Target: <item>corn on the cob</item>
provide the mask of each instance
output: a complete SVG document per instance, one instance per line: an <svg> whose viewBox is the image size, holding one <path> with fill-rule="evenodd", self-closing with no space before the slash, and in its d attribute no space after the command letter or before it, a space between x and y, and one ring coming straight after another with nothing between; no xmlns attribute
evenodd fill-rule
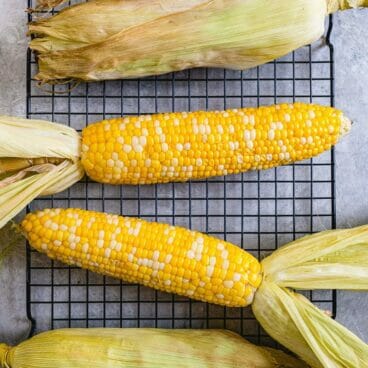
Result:
<svg viewBox="0 0 368 368"><path fill-rule="evenodd" d="M30 48L38 52L39 73L34 77L42 82L58 82L72 78L86 81L138 77L161 74L193 67L201 67L205 66L238 69L245 69L268 62L320 38L324 33L326 16L334 11L361 6L368 6L368 0L225 0L188 0L184 1L168 0L137 0L133 1L117 0L95 0L68 8L56 16L31 23L28 31L34 37L30 43Z"/></svg>
<svg viewBox="0 0 368 368"><path fill-rule="evenodd" d="M337 109L310 104L296 103L257 108L239 109L215 112L170 113L106 120L83 129L82 138L73 129L51 123L0 117L0 167L8 169L8 177L0 182L0 228L36 196L59 192L82 178L84 169L89 177L97 181L110 184L149 184L200 179L218 175L235 174L249 170L266 169L313 157L329 149L350 130L351 122Z"/></svg>
<svg viewBox="0 0 368 368"><path fill-rule="evenodd" d="M54 368L58 367L67 368L176 368L235 368L307 368L306 364L278 350L255 346L234 333L223 330L173 330L151 329L67 329L44 332L26 341L15 347L11 347L0 344L0 368Z"/></svg>
<svg viewBox="0 0 368 368"><path fill-rule="evenodd" d="M198 233L160 223L150 223L142 220L74 209L51 209L27 215L21 225L33 247L54 259L131 282L137 282L163 291L176 293L204 301L235 307L245 306L252 303L255 291L261 281L261 270L259 262L252 256L232 244Z"/></svg>
<svg viewBox="0 0 368 368"><path fill-rule="evenodd" d="M354 368L366 367L368 346L321 311L300 295L293 293L286 288L293 287L301 289L326 289L330 288L368 290L368 226L353 229L325 232L300 239L277 251L259 264L257 260L241 249L226 242L205 235L180 228L128 218L75 209L55 209L40 211L26 216L21 225L21 230L34 248L54 259L101 273L150 286L168 292L172 292L221 305L242 307L252 302L253 311L263 327L270 335L300 356L313 367L345 367Z"/></svg>

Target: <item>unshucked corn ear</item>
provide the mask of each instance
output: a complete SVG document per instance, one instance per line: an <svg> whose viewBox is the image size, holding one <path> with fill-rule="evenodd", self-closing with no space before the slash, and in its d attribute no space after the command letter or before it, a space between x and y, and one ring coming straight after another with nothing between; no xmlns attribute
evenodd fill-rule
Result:
<svg viewBox="0 0 368 368"><path fill-rule="evenodd" d="M193 67L214 67L238 69L245 69L271 61L315 40L324 35L325 19L329 12L360 6L368 6L368 0L225 0L190 0L186 1L166 0L95 0L68 8L56 16L31 23L28 31L34 37L30 43L30 48L36 51L40 71L35 78L43 83L74 79L88 81L138 77L161 74Z"/></svg>
<svg viewBox="0 0 368 368"><path fill-rule="evenodd" d="M125 367L134 368L212 368L281 368L307 368L306 364L278 350L260 347L253 345L234 333L222 330L171 330L149 329L98 329L67 329L44 332L12 348L5 345L0 345L0 368L29 368L33 367L44 368L121 368Z"/></svg>
<svg viewBox="0 0 368 368"><path fill-rule="evenodd" d="M276 251L260 263L249 253L229 243L203 234L172 226L76 209L51 209L28 214L21 224L21 230L34 248L54 259L107 275L200 300L226 306L241 307L251 304L255 315L265 330L276 340L298 355L313 367L338 368L367 368L368 347L365 343L313 305L300 294L295 293L288 288L307 289L329 289L368 290L368 225L352 229L328 231L302 238Z"/></svg>
<svg viewBox="0 0 368 368"><path fill-rule="evenodd" d="M173 113L128 117L103 121L84 128L81 137L71 128L47 122L0 117L0 228L4 224L36 197L41 195L57 193L81 179L84 172L94 180L109 184L148 184L178 182L270 168L310 158L330 149L344 135L350 130L351 122L337 109L315 105L296 103L264 107L211 112Z"/></svg>

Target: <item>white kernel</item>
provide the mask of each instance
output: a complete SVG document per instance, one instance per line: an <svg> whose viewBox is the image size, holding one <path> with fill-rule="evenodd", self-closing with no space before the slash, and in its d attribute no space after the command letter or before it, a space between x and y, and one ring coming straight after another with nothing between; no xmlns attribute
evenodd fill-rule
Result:
<svg viewBox="0 0 368 368"><path fill-rule="evenodd" d="M148 136L149 134L148 130L145 128L142 129L142 133L144 136Z"/></svg>
<svg viewBox="0 0 368 368"><path fill-rule="evenodd" d="M277 122L277 129L281 130L282 128L283 130L283 124L281 122Z"/></svg>
<svg viewBox="0 0 368 368"><path fill-rule="evenodd" d="M189 283L189 279L183 278L182 281L184 283Z"/></svg>
<svg viewBox="0 0 368 368"><path fill-rule="evenodd" d="M120 169L124 167L124 165L123 161L119 160L118 159L115 163L115 166Z"/></svg>
<svg viewBox="0 0 368 368"><path fill-rule="evenodd" d="M205 282L201 281L199 282L199 286L203 288L205 286Z"/></svg>
<svg viewBox="0 0 368 368"><path fill-rule="evenodd" d="M135 152L139 153L143 152L144 149L142 145L138 144L133 144L133 148Z"/></svg>
<svg viewBox="0 0 368 368"><path fill-rule="evenodd" d="M180 124L180 120L178 118L174 118L173 124L175 125L173 126L178 126Z"/></svg>
<svg viewBox="0 0 368 368"><path fill-rule="evenodd" d="M146 159L145 161L145 165L146 167L150 167L152 163L151 159Z"/></svg>
<svg viewBox="0 0 368 368"><path fill-rule="evenodd" d="M135 125L136 128L140 129L141 127L141 123L138 119L138 121L136 121L134 125ZM144 116L139 117L143 120L144 118Z"/></svg>
<svg viewBox="0 0 368 368"><path fill-rule="evenodd" d="M160 263L159 264L159 269L162 270L164 269L165 265L166 264L162 262Z"/></svg>
<svg viewBox="0 0 368 368"><path fill-rule="evenodd" d="M86 244L83 244L82 249L83 253L87 253L89 248L89 244L88 243L84 243Z"/></svg>
<svg viewBox="0 0 368 368"><path fill-rule="evenodd" d="M154 270L158 270L160 267L160 263L156 261L153 261L152 266L152 267Z"/></svg>
<svg viewBox="0 0 368 368"><path fill-rule="evenodd" d="M224 165L218 165L218 170L223 171L224 169Z"/></svg>
<svg viewBox="0 0 368 368"><path fill-rule="evenodd" d="M165 259L165 263L169 264L171 262L172 258L172 254L167 254L169 255L166 255Z"/></svg>
<svg viewBox="0 0 368 368"><path fill-rule="evenodd" d="M59 245L60 247L62 243L60 242L62 241L57 240L53 240L55 241L53 242L55 246L59 247Z"/></svg>
<svg viewBox="0 0 368 368"><path fill-rule="evenodd" d="M250 132L250 137L253 142L256 138L257 133L255 129L252 129Z"/></svg>
<svg viewBox="0 0 368 368"><path fill-rule="evenodd" d="M132 167L136 167L138 163L139 162L135 159L134 159L130 161Z"/></svg>
<svg viewBox="0 0 368 368"><path fill-rule="evenodd" d="M147 143L147 138L145 136L141 136L140 135L139 140L140 145L145 146Z"/></svg>
<svg viewBox="0 0 368 368"><path fill-rule="evenodd" d="M171 236L168 240L167 242L168 244L172 244L174 241L174 237Z"/></svg>
<svg viewBox="0 0 368 368"><path fill-rule="evenodd" d="M233 125L229 125L229 131L232 135L235 131L235 129Z"/></svg>
<svg viewBox="0 0 368 368"><path fill-rule="evenodd" d="M306 122L306 126L308 127L312 127L312 125L313 125L311 120L307 120Z"/></svg>
<svg viewBox="0 0 368 368"><path fill-rule="evenodd" d="M282 160L286 159L285 158L285 154L284 153L280 153L279 155L279 159Z"/></svg>
<svg viewBox="0 0 368 368"><path fill-rule="evenodd" d="M132 146L127 144L124 144L123 147L124 152L128 153L131 152L132 148Z"/></svg>
<svg viewBox="0 0 368 368"><path fill-rule="evenodd" d="M284 115L284 119L286 122L290 122L291 121L291 117L290 114L286 114Z"/></svg>
<svg viewBox="0 0 368 368"><path fill-rule="evenodd" d="M202 166L203 162L202 159L198 158L196 161L196 165L198 166Z"/></svg>
<svg viewBox="0 0 368 368"><path fill-rule="evenodd" d="M192 145L188 142L184 144L184 149L186 150L190 150L191 146Z"/></svg>
<svg viewBox="0 0 368 368"><path fill-rule="evenodd" d="M156 261L159 259L160 252L157 250L155 252L154 250L153 256L153 260Z"/></svg>
<svg viewBox="0 0 368 368"><path fill-rule="evenodd" d="M71 242L69 246L71 250L75 250L76 248L76 244L77 243L73 242L72 243Z"/></svg>
<svg viewBox="0 0 368 368"><path fill-rule="evenodd" d="M178 151L182 151L183 149L183 145L180 143L179 142L176 146L176 148Z"/></svg>
<svg viewBox="0 0 368 368"><path fill-rule="evenodd" d="M148 267L152 268L153 266L154 261L152 260L147 260L147 267Z"/></svg>
<svg viewBox="0 0 368 368"><path fill-rule="evenodd" d="M243 118L243 122L244 124L248 124L249 122L249 117L246 115L244 115Z"/></svg>
<svg viewBox="0 0 368 368"><path fill-rule="evenodd" d="M228 269L230 265L230 264L229 260L224 260L222 264L222 268L225 270L229 270Z"/></svg>
<svg viewBox="0 0 368 368"><path fill-rule="evenodd" d="M82 219L78 219L76 222L76 226L78 227L82 225L83 220Z"/></svg>
<svg viewBox="0 0 368 368"><path fill-rule="evenodd" d="M254 158L255 162L260 162L261 160L261 156L259 155L255 155Z"/></svg>
<svg viewBox="0 0 368 368"><path fill-rule="evenodd" d="M109 131L111 127L110 124L105 124L104 126L104 130L107 131Z"/></svg>
<svg viewBox="0 0 368 368"><path fill-rule="evenodd" d="M172 161L172 165L174 166L178 166L179 162L178 158L173 158Z"/></svg>
<svg viewBox="0 0 368 368"><path fill-rule="evenodd" d="M51 228L53 231L57 231L59 228L58 224L54 223L51 224Z"/></svg>
<svg viewBox="0 0 368 368"><path fill-rule="evenodd" d="M41 245L41 249L43 250L47 250L48 249L48 245L46 243L42 243Z"/></svg>
<svg viewBox="0 0 368 368"><path fill-rule="evenodd" d="M288 152L286 152L285 155L286 160L290 160L290 153Z"/></svg>
<svg viewBox="0 0 368 368"><path fill-rule="evenodd" d="M118 251L120 251L122 247L122 243L117 242L119 243L116 244L116 251L120 252Z"/></svg>
<svg viewBox="0 0 368 368"><path fill-rule="evenodd" d="M255 125L255 117L256 116L252 115L249 117L249 121L251 125Z"/></svg>
<svg viewBox="0 0 368 368"><path fill-rule="evenodd" d="M273 159L273 155L271 154L267 154L266 157L268 161L272 161Z"/></svg>
<svg viewBox="0 0 368 368"><path fill-rule="evenodd" d="M235 146L233 141L232 143L230 140L229 144L230 150L234 151L235 150Z"/></svg>
<svg viewBox="0 0 368 368"><path fill-rule="evenodd" d="M107 166L110 167L114 167L114 160L110 159L108 159L107 162Z"/></svg>
<svg viewBox="0 0 368 368"><path fill-rule="evenodd" d="M195 257L196 261L201 261L202 259L202 254L198 252L195 254Z"/></svg>
<svg viewBox="0 0 368 368"><path fill-rule="evenodd" d="M222 243L218 243L217 245L217 249L220 250L224 250L225 249L225 245Z"/></svg>
<svg viewBox="0 0 368 368"><path fill-rule="evenodd" d="M328 129L330 134L334 133L335 132L335 128L331 125L329 125Z"/></svg>
<svg viewBox="0 0 368 368"><path fill-rule="evenodd" d="M272 128L271 130L269 130L268 134L268 138L271 140L275 139L275 132Z"/></svg>
<svg viewBox="0 0 368 368"><path fill-rule="evenodd" d="M308 144L312 144L313 142L313 137L311 136L310 135L307 139Z"/></svg>
<svg viewBox="0 0 368 368"><path fill-rule="evenodd" d="M151 275L154 279L155 278L158 276L158 271L156 270L154 270Z"/></svg>
<svg viewBox="0 0 368 368"><path fill-rule="evenodd" d="M316 116L314 111L312 109L311 111L310 109L309 114L310 119L314 119Z"/></svg>
<svg viewBox="0 0 368 368"><path fill-rule="evenodd" d="M278 126L274 123L270 123L272 124L270 126L271 130L275 130L277 127Z"/></svg>
<svg viewBox="0 0 368 368"><path fill-rule="evenodd" d="M247 142L247 146L249 149L253 149L254 148L254 144L253 141L249 141Z"/></svg>
<svg viewBox="0 0 368 368"><path fill-rule="evenodd" d="M233 281L235 282L239 282L241 279L241 275L238 273L234 273L233 277Z"/></svg>
<svg viewBox="0 0 368 368"><path fill-rule="evenodd" d="M85 144L82 144L82 151L84 152L88 152L89 150L89 146Z"/></svg>
<svg viewBox="0 0 368 368"><path fill-rule="evenodd" d="M103 239L105 235L105 234L104 230L100 230L99 233L99 239Z"/></svg>
<svg viewBox="0 0 368 368"><path fill-rule="evenodd" d="M115 161L119 159L119 156L117 152L113 152L111 156L114 161L115 159Z"/></svg>
<svg viewBox="0 0 368 368"><path fill-rule="evenodd" d="M234 286L234 282L231 280L225 280L227 281L223 281L225 282L223 283L225 287L230 289L231 288Z"/></svg>
<svg viewBox="0 0 368 368"><path fill-rule="evenodd" d="M100 248L102 248L104 245L104 241L101 239L100 238L97 242L97 246Z"/></svg>
<svg viewBox="0 0 368 368"><path fill-rule="evenodd" d="M169 148L168 144L166 143L162 143L162 148L163 152L167 152Z"/></svg>
<svg viewBox="0 0 368 368"><path fill-rule="evenodd" d="M243 156L239 154L238 156L237 154L237 161L240 165L241 164L245 161L244 160Z"/></svg>
<svg viewBox="0 0 368 368"><path fill-rule="evenodd" d="M227 259L228 257L229 252L225 249L224 249L221 254L221 256L223 259Z"/></svg>
<svg viewBox="0 0 368 368"><path fill-rule="evenodd" d="M218 125L217 128L218 133L223 134L224 132L223 126L222 125Z"/></svg>
<svg viewBox="0 0 368 368"><path fill-rule="evenodd" d="M214 267L212 266L207 266L207 275L208 277L212 277L214 271Z"/></svg>
<svg viewBox="0 0 368 368"><path fill-rule="evenodd" d="M301 144L303 144L303 145L307 143L307 139L304 137L302 137L301 140Z"/></svg>
<svg viewBox="0 0 368 368"><path fill-rule="evenodd" d="M249 130L244 130L244 139L247 141L251 140L251 135Z"/></svg>
<svg viewBox="0 0 368 368"><path fill-rule="evenodd" d="M165 280L164 283L166 286L170 286L171 284L171 280Z"/></svg>
<svg viewBox="0 0 368 368"><path fill-rule="evenodd" d="M210 265L214 266L216 263L216 258L217 257L214 256L210 257L209 261Z"/></svg>
<svg viewBox="0 0 368 368"><path fill-rule="evenodd" d="M187 292L187 296L188 294L190 296L194 294L194 291L192 290L187 290L186 294Z"/></svg>
<svg viewBox="0 0 368 368"><path fill-rule="evenodd" d="M189 250L187 253L187 257L190 259L194 259L195 258L195 254L193 250Z"/></svg>
<svg viewBox="0 0 368 368"><path fill-rule="evenodd" d="M158 125L155 129L156 134L161 135L163 134L162 128L159 126Z"/></svg>
<svg viewBox="0 0 368 368"><path fill-rule="evenodd" d="M222 294L216 294L216 298L220 299L224 299L224 295Z"/></svg>

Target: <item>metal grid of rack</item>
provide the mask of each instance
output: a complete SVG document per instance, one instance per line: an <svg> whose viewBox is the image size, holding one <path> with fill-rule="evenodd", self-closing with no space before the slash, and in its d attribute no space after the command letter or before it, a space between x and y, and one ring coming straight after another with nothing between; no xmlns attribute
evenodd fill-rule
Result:
<svg viewBox="0 0 368 368"><path fill-rule="evenodd" d="M315 159L289 166L261 172L251 172L239 175L194 182L147 186L130 186L114 187L87 181L81 182L65 192L48 198L40 198L33 202L29 210L50 207L78 207L109 212L179 225L204 232L232 242L261 258L291 240L307 234L335 226L334 179L334 158L332 150ZM37 66L32 55L28 54L27 111L28 118L40 118L66 124L80 130L89 123L111 117L168 111L232 108L282 102L302 101L333 105L333 48L328 39L333 24L330 17L326 38L315 45L303 48L275 62L247 71L200 69L138 80L115 81L80 85L65 93L58 93L67 87L52 87L52 94L39 88L33 79ZM27 290L28 314L33 323L33 332L62 327L153 327L176 328L226 328L239 333L252 341L265 344L272 344L253 317L250 309L231 309L214 306L159 292L137 285L129 284L57 263L28 248L27 257ZM318 292L305 294L323 309L335 312L336 304L335 292Z"/></svg>

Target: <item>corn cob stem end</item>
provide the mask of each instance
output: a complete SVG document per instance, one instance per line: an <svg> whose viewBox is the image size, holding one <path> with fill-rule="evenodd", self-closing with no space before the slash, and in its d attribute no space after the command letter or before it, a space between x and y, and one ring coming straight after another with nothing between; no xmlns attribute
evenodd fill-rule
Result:
<svg viewBox="0 0 368 368"><path fill-rule="evenodd" d="M9 346L5 344L0 344L0 368L11 368L9 360L10 357L9 354L12 348Z"/></svg>
<svg viewBox="0 0 368 368"><path fill-rule="evenodd" d="M327 0L328 14L331 14L341 10L356 9L354 8L368 7L368 0Z"/></svg>

